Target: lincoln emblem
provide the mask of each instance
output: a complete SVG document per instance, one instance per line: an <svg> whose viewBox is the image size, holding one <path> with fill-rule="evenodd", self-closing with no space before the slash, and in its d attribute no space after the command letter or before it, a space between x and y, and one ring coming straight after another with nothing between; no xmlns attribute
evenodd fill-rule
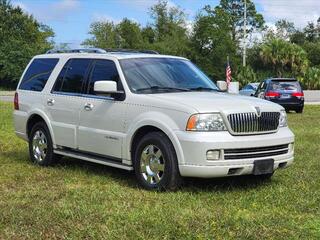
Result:
<svg viewBox="0 0 320 240"><path fill-rule="evenodd" d="M261 115L261 111L259 107L255 107L257 114L258 117L262 116Z"/></svg>

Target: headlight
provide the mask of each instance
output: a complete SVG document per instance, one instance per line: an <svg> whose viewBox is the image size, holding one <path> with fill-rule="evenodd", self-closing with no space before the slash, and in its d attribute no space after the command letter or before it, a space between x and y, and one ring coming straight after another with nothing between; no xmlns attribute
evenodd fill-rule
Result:
<svg viewBox="0 0 320 240"><path fill-rule="evenodd" d="M281 110L280 112L279 125L281 127L286 127L287 125L287 116L285 110Z"/></svg>
<svg viewBox="0 0 320 240"><path fill-rule="evenodd" d="M188 131L223 131L227 130L223 120L220 114L216 113L218 114L196 114L191 116L188 121L186 129Z"/></svg>

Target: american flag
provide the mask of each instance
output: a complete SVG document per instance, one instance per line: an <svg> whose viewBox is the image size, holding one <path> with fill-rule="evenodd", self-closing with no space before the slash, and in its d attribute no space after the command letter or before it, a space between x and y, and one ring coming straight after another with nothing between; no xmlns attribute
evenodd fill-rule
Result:
<svg viewBox="0 0 320 240"><path fill-rule="evenodd" d="M231 75L231 68L228 60L226 70L226 79L227 85L228 87L230 83L232 78Z"/></svg>

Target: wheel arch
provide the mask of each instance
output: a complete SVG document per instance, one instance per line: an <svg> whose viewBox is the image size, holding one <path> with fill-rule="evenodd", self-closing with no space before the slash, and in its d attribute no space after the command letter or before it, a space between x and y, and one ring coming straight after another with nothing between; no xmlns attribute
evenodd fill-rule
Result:
<svg viewBox="0 0 320 240"><path fill-rule="evenodd" d="M43 121L47 126L49 130L53 144L55 144L55 141L52 127L48 118L45 114L40 111L35 111L31 113L30 112L26 125L26 132L28 139L32 128L36 122Z"/></svg>
<svg viewBox="0 0 320 240"><path fill-rule="evenodd" d="M173 146L175 150L178 162L178 164L183 163L184 159L182 148L177 137L172 128L173 127L168 124L164 124L163 120L161 122L154 119L145 119L142 121L138 122L136 126L130 130L127 136L127 140L125 145L124 143L124 159L129 159L127 160L133 161L132 155L133 153L134 148L137 143L138 139L145 135L146 134L151 131L159 131L164 133L169 139L173 145Z"/></svg>

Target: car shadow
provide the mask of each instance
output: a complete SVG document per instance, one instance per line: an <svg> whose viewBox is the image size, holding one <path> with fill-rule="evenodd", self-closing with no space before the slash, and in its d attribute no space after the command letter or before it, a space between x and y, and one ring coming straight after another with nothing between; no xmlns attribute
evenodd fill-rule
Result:
<svg viewBox="0 0 320 240"><path fill-rule="evenodd" d="M213 191L217 191L224 192L242 189L244 190L249 189L255 189L260 188L267 184L271 182L277 182L274 180L262 180L255 176L251 175L247 175L243 176L236 176L220 178L211 178L207 179L197 178L183 178L183 183L179 191L182 192L192 192ZM59 165L63 167L81 169L93 175L104 177L112 178L114 181L123 186L138 189L142 189L138 184L133 171L128 171L95 163L84 161L77 159L73 158L69 158L64 157L59 161Z"/></svg>
<svg viewBox="0 0 320 240"><path fill-rule="evenodd" d="M275 184L277 179L261 181L258 177L250 175L246 175L244 176L236 176L220 178L211 178L207 179L197 178L183 178L183 183L181 187L178 191L183 192L192 192L215 191L224 192L236 190L256 189L263 187L271 182ZM104 178L110 178L120 185L123 186L136 189L141 189L136 180L134 172L107 166L95 163L89 162L74 158L64 157L58 161L57 165L53 166L55 168L65 168L78 171L79 170L85 172L90 175L98 176ZM4 156L19 162L29 161L29 164L32 164L28 157L28 153L24 150L15 150L13 151L8 151L2 154Z"/></svg>

